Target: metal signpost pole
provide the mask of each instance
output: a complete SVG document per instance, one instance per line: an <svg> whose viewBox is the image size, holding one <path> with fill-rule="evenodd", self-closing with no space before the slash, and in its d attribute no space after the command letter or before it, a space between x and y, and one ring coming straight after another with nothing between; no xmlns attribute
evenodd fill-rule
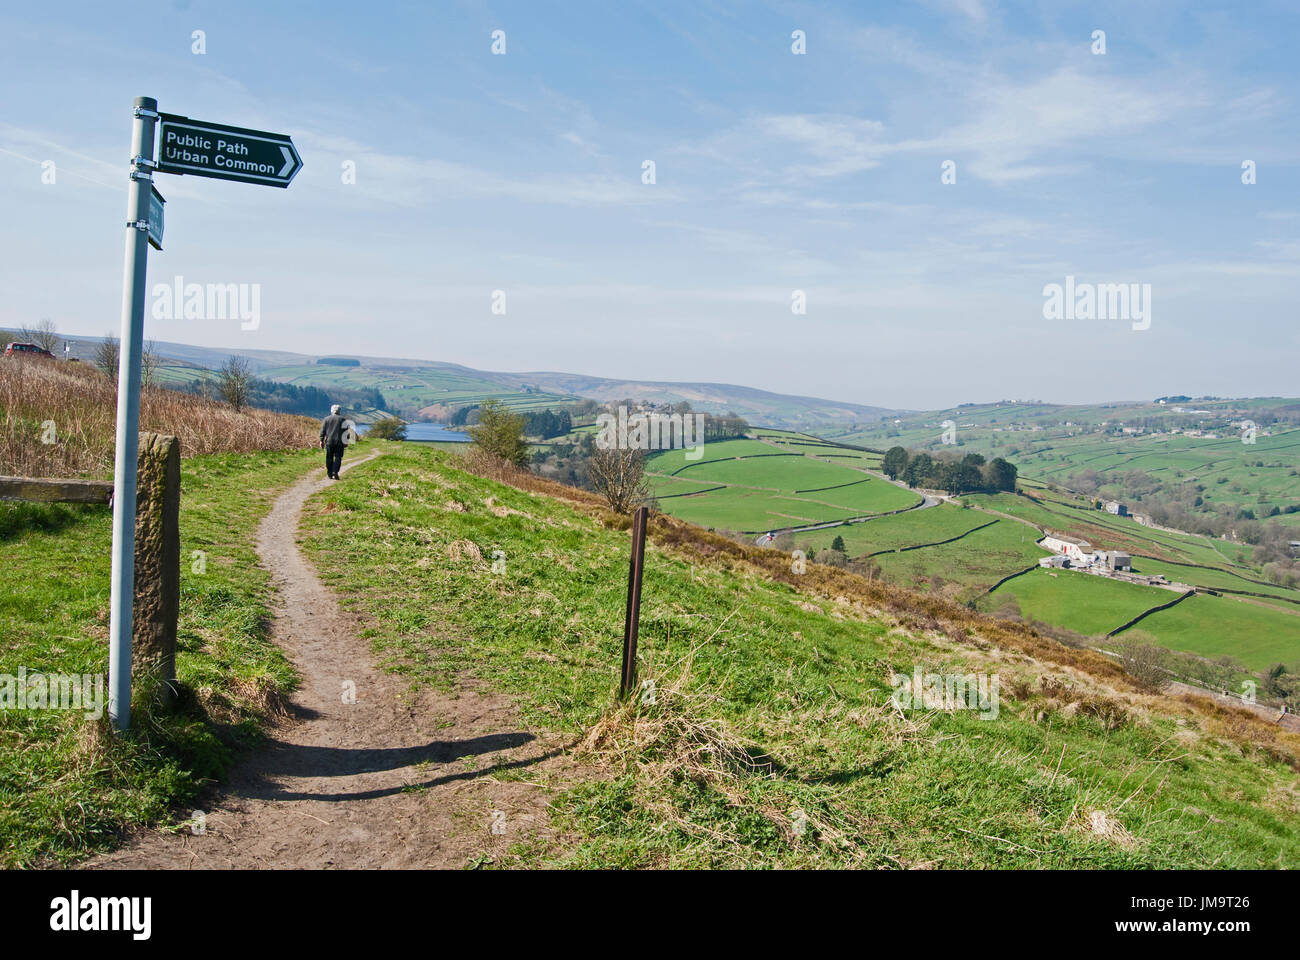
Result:
<svg viewBox="0 0 1300 960"><path fill-rule="evenodd" d="M123 298L118 381L114 487L110 621L109 714L116 729L125 731L130 725L131 672L134 584L134 551L139 417L150 198L152 178L157 103L153 98L139 97L134 100L130 182L128 192Z"/></svg>

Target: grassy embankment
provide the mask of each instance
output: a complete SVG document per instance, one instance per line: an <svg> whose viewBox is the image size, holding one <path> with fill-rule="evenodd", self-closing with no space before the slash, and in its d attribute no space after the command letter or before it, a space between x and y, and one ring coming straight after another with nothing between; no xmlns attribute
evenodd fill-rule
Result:
<svg viewBox="0 0 1300 960"><path fill-rule="evenodd" d="M555 789L551 809L569 841L553 849L518 848L504 865L627 866L1270 867L1300 865L1300 741L1242 712L1221 710L1202 698L1176 699L1142 694L1110 661L942 602L815 564L796 575L787 556L741 545L662 516L652 523L642 611L641 677L654 682L654 695L614 708L627 569L627 527L583 494L524 478L530 492L468 474L446 453L406 447L311 501L305 523L307 550L331 559L321 567L368 624L378 654L415 683L449 687L468 678L516 697L525 721L572 734L586 776L576 788ZM889 703L891 677L918 667L927 672L995 674L1001 702L996 720L973 710L896 710ZM492 777L543 778L538 771L491 769ZM504 552L504 572L493 571L493 550Z"/></svg>
<svg viewBox="0 0 1300 960"><path fill-rule="evenodd" d="M317 452L300 450L314 439L310 421L256 411L238 413L200 398L152 390L145 393L142 426L182 438L181 597L177 669L182 693L177 711L149 713L138 703L130 736L118 739L84 712L0 710L0 864L6 867L64 862L112 845L123 829L155 821L193 797L204 780L220 775L240 746L253 741L295 679L286 659L267 639L269 577L257 564L252 539L276 492L317 462ZM106 674L112 515L107 507L0 502L0 639L0 673ZM0 473L103 476L112 462L114 392L110 381L93 369L51 361L16 364L0 360L0 413L3 435ZM41 443L42 422L54 421L56 442Z"/></svg>
<svg viewBox="0 0 1300 960"><path fill-rule="evenodd" d="M0 710L0 864L11 866L65 860L110 846L123 828L152 822L193 797L203 780L219 776L239 746L252 742L293 682L293 670L265 633L271 589L252 547L256 528L277 490L317 463L315 453L212 454L183 460L181 521L182 573L177 669L183 697L175 713L136 714L130 737L120 740L107 732L106 723L75 712ZM0 595L0 674L16 675L19 667L47 673L107 674L111 514L107 507L0 503L0 549L7 583Z"/></svg>

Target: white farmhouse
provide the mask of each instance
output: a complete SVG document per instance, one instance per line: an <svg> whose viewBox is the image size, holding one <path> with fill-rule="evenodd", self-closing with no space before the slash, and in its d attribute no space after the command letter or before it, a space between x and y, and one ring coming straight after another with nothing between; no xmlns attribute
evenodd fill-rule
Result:
<svg viewBox="0 0 1300 960"><path fill-rule="evenodd" d="M1050 550L1069 559L1073 565L1085 565L1092 562L1093 556L1091 545L1088 541L1066 536L1062 534L1048 533L1038 544L1045 549Z"/></svg>

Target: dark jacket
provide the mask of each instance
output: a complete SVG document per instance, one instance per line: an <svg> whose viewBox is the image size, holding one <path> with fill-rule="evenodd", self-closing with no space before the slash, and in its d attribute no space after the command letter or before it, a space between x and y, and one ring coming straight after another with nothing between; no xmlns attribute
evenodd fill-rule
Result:
<svg viewBox="0 0 1300 960"><path fill-rule="evenodd" d="M345 420L341 415L332 414L323 419L320 435L321 441L327 446L342 446Z"/></svg>

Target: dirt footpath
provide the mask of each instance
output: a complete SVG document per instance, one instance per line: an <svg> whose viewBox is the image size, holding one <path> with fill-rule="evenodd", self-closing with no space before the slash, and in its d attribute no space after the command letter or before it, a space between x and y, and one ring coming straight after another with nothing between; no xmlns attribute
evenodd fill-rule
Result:
<svg viewBox="0 0 1300 960"><path fill-rule="evenodd" d="M410 690L403 679L378 669L368 641L359 637L359 621L343 610L296 545L298 521L306 499L333 483L315 471L280 496L258 530L257 552L278 594L271 637L284 649L303 678L285 720L270 730L270 742L247 755L222 785L199 802L205 822L202 834L191 827L140 832L118 851L86 861L89 868L380 868L460 867L502 856L510 844L533 837L544 845L550 837L542 777L553 780L558 743L521 727L509 699L463 689L451 694ZM523 777L501 782L493 774ZM346 464L345 472L373 457Z"/></svg>

